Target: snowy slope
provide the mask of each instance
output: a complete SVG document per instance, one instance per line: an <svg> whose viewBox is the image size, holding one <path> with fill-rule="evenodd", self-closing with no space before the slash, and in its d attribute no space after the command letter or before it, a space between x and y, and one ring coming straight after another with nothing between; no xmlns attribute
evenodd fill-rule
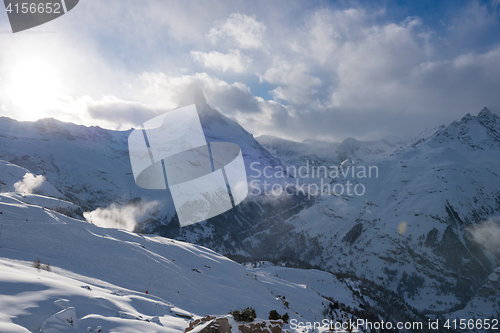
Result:
<svg viewBox="0 0 500 333"><path fill-rule="evenodd" d="M309 275L311 282L320 274L331 283L323 292L359 304L360 300L350 294L348 287L328 273L311 271L291 272L289 276L302 275L305 280L278 278L258 270L248 269L206 248L157 236L134 234L125 230L103 229L83 221L76 220L38 206L22 203L15 195L0 194L0 223L2 227L0 242L0 332L15 332L40 331L45 332L84 332L89 328L96 332L100 326L104 332L161 332L184 331L190 319L209 314L223 315L232 309L254 306L259 318L266 319L270 310L276 309L281 313L289 312L291 318L303 321L311 321L322 316L326 300L314 290L306 286ZM43 265L50 263L51 271L37 270L30 266L38 257ZM286 306L275 294L279 293L287 298ZM144 293L149 284L149 294Z"/></svg>
<svg viewBox="0 0 500 333"><path fill-rule="evenodd" d="M24 179L28 174L27 186L32 182L36 183L31 186L20 187L20 190L32 187L32 191L21 191L25 194L29 194L32 192L60 199L67 199L64 195L49 182L45 180L38 186L37 182L29 179L37 178L37 175L33 175L30 171L24 168L6 161L0 160L0 192L11 192L15 190L15 184L22 183Z"/></svg>
<svg viewBox="0 0 500 333"><path fill-rule="evenodd" d="M186 325L186 320L176 315L175 308L164 302L130 290L126 290L108 283L105 287L99 287L93 284L87 284L82 281L91 279L85 276L81 276L55 268L51 273L44 270L36 270L25 261L0 259L2 295L0 295L0 332L31 332L40 331L48 333L67 332L163 332L182 331Z"/></svg>

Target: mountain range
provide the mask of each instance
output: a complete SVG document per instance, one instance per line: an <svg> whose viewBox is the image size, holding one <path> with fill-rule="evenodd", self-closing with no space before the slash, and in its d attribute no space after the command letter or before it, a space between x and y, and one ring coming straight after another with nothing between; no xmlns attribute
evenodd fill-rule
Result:
<svg viewBox="0 0 500 333"><path fill-rule="evenodd" d="M239 206L205 222L180 228L172 201L167 191L141 189L134 183L128 154L127 139L131 131L114 131L45 119L34 122L20 122L4 117L0 117L0 191L15 192L21 182L29 183L32 178L43 176L44 182L33 190L10 195L7 200L20 201L14 205L36 205L87 222L75 222L95 228L89 223L160 236L205 247L242 263L274 262L285 266L329 272L342 281L351 281L350 297L360 297L386 315L403 303L408 312L407 317L425 315L431 318L499 318L499 239L487 236L498 234L500 229L496 218L500 211L500 118L485 108L475 116L468 114L458 121L407 138L387 137L380 140L365 142L349 138L339 144L309 140L299 143L269 136L254 137L237 123L210 107L203 98L196 101L206 140L238 143L243 153L248 180L258 180L260 190L264 180L282 187L292 183L292 191L304 184L320 186L318 191L273 194L251 193ZM298 176L291 171L304 167L309 177ZM364 193L346 193L347 182ZM119 285L122 281L108 281L107 276L99 275L98 279ZM205 315L206 308L199 308L195 314ZM371 174L359 174L360 170L373 170ZM284 176L278 176L278 170L285 170ZM381 293L389 298L383 302ZM27 180L25 173L34 174ZM89 272L78 271L82 276ZM131 285L121 287L133 289Z"/></svg>

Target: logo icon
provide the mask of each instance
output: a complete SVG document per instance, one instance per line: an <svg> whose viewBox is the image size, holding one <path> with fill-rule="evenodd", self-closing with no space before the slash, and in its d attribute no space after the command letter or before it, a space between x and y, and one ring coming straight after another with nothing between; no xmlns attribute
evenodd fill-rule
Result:
<svg viewBox="0 0 500 333"><path fill-rule="evenodd" d="M248 194L248 185L244 161L240 147L234 143L226 142L207 142L195 103L166 113L156 117L144 123L141 130L132 131L128 139L129 151L132 168L135 181L138 186L147 189L170 189L181 227L200 222L218 215L234 207L243 201Z"/></svg>
<svg viewBox="0 0 500 333"><path fill-rule="evenodd" d="M13 33L14 33L29 29L48 22L61 16L68 12L78 4L79 0L4 0L4 2Z"/></svg>

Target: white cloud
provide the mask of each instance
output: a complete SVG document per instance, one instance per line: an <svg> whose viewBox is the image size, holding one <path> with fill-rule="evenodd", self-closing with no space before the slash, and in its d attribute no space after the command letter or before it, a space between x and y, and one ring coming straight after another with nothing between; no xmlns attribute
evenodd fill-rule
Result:
<svg viewBox="0 0 500 333"><path fill-rule="evenodd" d="M114 96L108 95L97 101L89 100L86 106L87 112L91 118L107 121L109 123L113 123L118 125L117 128L126 128L135 127L159 114L168 110L157 109L139 102L122 100Z"/></svg>
<svg viewBox="0 0 500 333"><path fill-rule="evenodd" d="M136 89L147 92L147 98L153 103L169 106L170 109L177 107L183 98L183 95L188 87L195 84L202 89L209 104L219 108L227 114L238 113L259 112L258 98L251 94L250 90L245 84L238 82L231 84L204 73L198 73L194 75L170 76L163 73L143 73L137 78Z"/></svg>
<svg viewBox="0 0 500 333"><path fill-rule="evenodd" d="M57 95L47 108L38 113L38 119L52 117L62 121L71 122L88 126L96 126L117 130L124 130L136 127L145 121L170 109L157 107L140 102L123 100L113 95L105 95L96 100L87 95L75 99L71 96L67 95ZM14 106L12 110L18 110ZM24 120L34 120L29 118Z"/></svg>
<svg viewBox="0 0 500 333"><path fill-rule="evenodd" d="M263 48L263 44L262 41L265 30L265 25L262 23L257 21L255 16L249 16L239 13L232 13L228 19L215 22L215 27L210 30L207 37L214 43L220 39L229 39L240 48L245 49L256 49Z"/></svg>
<svg viewBox="0 0 500 333"><path fill-rule="evenodd" d="M44 183L45 179L46 178L42 175L38 175L36 176L30 173L26 173L23 178L24 179L19 181L14 184L14 188L16 192L24 194L30 194Z"/></svg>
<svg viewBox="0 0 500 333"><path fill-rule="evenodd" d="M325 64L334 54L334 53L338 48L338 41L341 37L327 13L319 12L315 14L312 27L311 26L309 33L309 48L312 57L322 64Z"/></svg>
<svg viewBox="0 0 500 333"><path fill-rule="evenodd" d="M252 61L251 59L241 54L240 50L230 50L230 53L226 54L221 53L214 51L207 53L202 52L198 51L191 51L191 55L193 59L207 68L218 70L224 72L229 71L233 71L237 73L244 73Z"/></svg>
<svg viewBox="0 0 500 333"><path fill-rule="evenodd" d="M497 255L500 255L500 224L498 220L499 219L491 218L479 224L468 227L468 231L472 234L474 240L479 244L483 246L488 250Z"/></svg>
<svg viewBox="0 0 500 333"><path fill-rule="evenodd" d="M348 41L343 44L339 59L337 72L338 82L332 95L332 106L356 108L363 112L384 107L401 107L401 98L407 95L407 91L402 91L405 86L404 82L412 70L426 59L419 44L418 37L413 34L411 25L388 24L383 26L374 26L363 30L364 37L358 41Z"/></svg>
<svg viewBox="0 0 500 333"><path fill-rule="evenodd" d="M299 104L307 103L315 99L314 93L316 91L314 87L321 85L321 79L308 74L308 68L306 64L300 63L292 64L281 58L275 56L274 66L266 71L264 75L260 75L259 79L279 86L272 91L273 96L277 99Z"/></svg>
<svg viewBox="0 0 500 333"><path fill-rule="evenodd" d="M176 107L180 103L187 88L193 84L199 86L203 91L209 105L219 110L227 116L237 121L246 129L257 135L276 130L276 124L282 125L284 130L289 119L288 110L278 102L265 100L252 94L250 88L242 82L229 83L204 73L198 73L194 75L170 76L163 73L142 73L135 84L134 89L147 92L147 98L153 103L167 106L171 109Z"/></svg>

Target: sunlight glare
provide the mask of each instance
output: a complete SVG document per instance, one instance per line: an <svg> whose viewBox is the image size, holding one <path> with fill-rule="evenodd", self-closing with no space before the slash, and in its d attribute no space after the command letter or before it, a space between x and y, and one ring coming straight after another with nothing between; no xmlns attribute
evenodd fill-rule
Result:
<svg viewBox="0 0 500 333"><path fill-rule="evenodd" d="M61 86L57 71L54 65L47 61L40 59L26 59L13 66L11 70L11 82L9 86L9 94L14 105L20 109L19 120L36 120L45 117L52 105L56 102Z"/></svg>

